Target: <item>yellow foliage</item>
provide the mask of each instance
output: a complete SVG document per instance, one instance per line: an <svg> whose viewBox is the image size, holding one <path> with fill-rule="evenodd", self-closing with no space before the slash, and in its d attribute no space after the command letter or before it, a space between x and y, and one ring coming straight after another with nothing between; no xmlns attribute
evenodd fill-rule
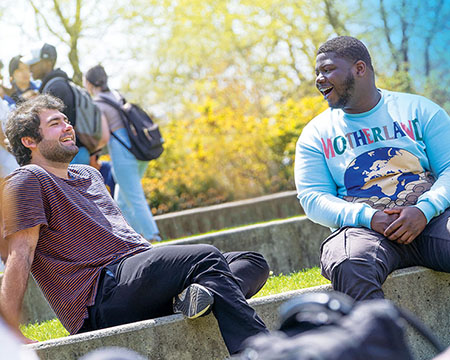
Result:
<svg viewBox="0 0 450 360"><path fill-rule="evenodd" d="M221 106L221 102L211 98L206 99L201 106L195 107L199 115L193 119L173 120L162 128L165 141L165 151L159 159L150 163L147 176L143 181L143 187L155 213L187 209L193 207L215 204L234 199L246 198L294 188L293 175L293 163L295 151L295 144L303 126L316 115L325 109L326 105L320 97L308 97L298 101L290 100L279 106L279 111L271 118L260 118L246 113L246 106L239 107Z"/></svg>

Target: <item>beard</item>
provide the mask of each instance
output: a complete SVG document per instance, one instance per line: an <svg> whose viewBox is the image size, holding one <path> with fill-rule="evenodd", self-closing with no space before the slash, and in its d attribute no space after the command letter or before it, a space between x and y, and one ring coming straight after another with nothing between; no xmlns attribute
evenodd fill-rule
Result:
<svg viewBox="0 0 450 360"><path fill-rule="evenodd" d="M345 107L351 98L352 97L352 93L354 89L355 80L353 75L350 71L349 73L344 81L342 94L339 94L339 96L337 102L333 104L328 105L332 108L339 108L341 109Z"/></svg>
<svg viewBox="0 0 450 360"><path fill-rule="evenodd" d="M41 153L44 158L50 161L60 163L70 163L77 153L78 153L79 149L75 144L71 146L65 146L61 145L59 141L53 140L48 140L42 139L38 145Z"/></svg>

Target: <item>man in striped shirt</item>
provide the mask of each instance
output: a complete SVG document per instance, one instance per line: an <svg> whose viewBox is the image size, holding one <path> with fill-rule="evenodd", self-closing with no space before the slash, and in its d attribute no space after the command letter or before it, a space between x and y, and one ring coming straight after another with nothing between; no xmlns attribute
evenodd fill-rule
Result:
<svg viewBox="0 0 450 360"><path fill-rule="evenodd" d="M176 310L193 319L206 313L211 309L217 319L225 343L231 355L242 350L242 343L248 337L267 330L263 322L246 301L262 287L268 277L268 267L262 255L252 252L237 252L222 254L211 245L161 246L153 247L128 225L104 186L100 173L88 165L68 165L78 150L75 141L75 131L62 112L63 106L60 100L48 95L41 95L19 106L9 118L6 129L11 149L21 167L6 178L3 191L3 240L8 246L7 263L0 295L0 304L9 321L18 327L20 311L30 271L65 328L73 334L171 314Z"/></svg>

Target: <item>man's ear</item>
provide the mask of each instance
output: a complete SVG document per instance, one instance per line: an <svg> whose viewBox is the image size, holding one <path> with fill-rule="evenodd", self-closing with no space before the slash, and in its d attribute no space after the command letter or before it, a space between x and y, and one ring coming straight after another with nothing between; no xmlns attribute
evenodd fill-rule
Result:
<svg viewBox="0 0 450 360"><path fill-rule="evenodd" d="M46 65L46 70L49 72L53 70L55 66L56 62L56 60L44 59L44 61Z"/></svg>
<svg viewBox="0 0 450 360"><path fill-rule="evenodd" d="M362 60L358 60L354 65L354 67L356 75L357 76L363 77L366 73L367 69L366 63Z"/></svg>
<svg viewBox="0 0 450 360"><path fill-rule="evenodd" d="M32 148L36 148L37 144L37 141L34 139L30 137L22 137L21 140L22 144L27 148L32 149Z"/></svg>

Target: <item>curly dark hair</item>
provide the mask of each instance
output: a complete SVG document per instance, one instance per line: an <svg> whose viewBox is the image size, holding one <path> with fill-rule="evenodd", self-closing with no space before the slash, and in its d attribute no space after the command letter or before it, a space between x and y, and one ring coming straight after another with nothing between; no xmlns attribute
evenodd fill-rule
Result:
<svg viewBox="0 0 450 360"><path fill-rule="evenodd" d="M353 62L360 60L364 61L369 69L373 72L374 70L369 52L365 45L359 40L353 37L349 36L339 36L325 42L325 43L320 46L317 52L317 55L324 53L328 53L332 52L341 57L349 60Z"/></svg>
<svg viewBox="0 0 450 360"><path fill-rule="evenodd" d="M31 150L24 146L20 140L24 137L29 137L35 140L39 143L42 139L42 135L40 131L40 119L39 114L43 111L48 109L62 111L64 110L64 105L61 100L53 96L45 94L33 98L20 104L14 111L9 114L6 125L5 134L9 142L8 147L9 151L14 155L19 165L23 166L29 164L31 161Z"/></svg>

